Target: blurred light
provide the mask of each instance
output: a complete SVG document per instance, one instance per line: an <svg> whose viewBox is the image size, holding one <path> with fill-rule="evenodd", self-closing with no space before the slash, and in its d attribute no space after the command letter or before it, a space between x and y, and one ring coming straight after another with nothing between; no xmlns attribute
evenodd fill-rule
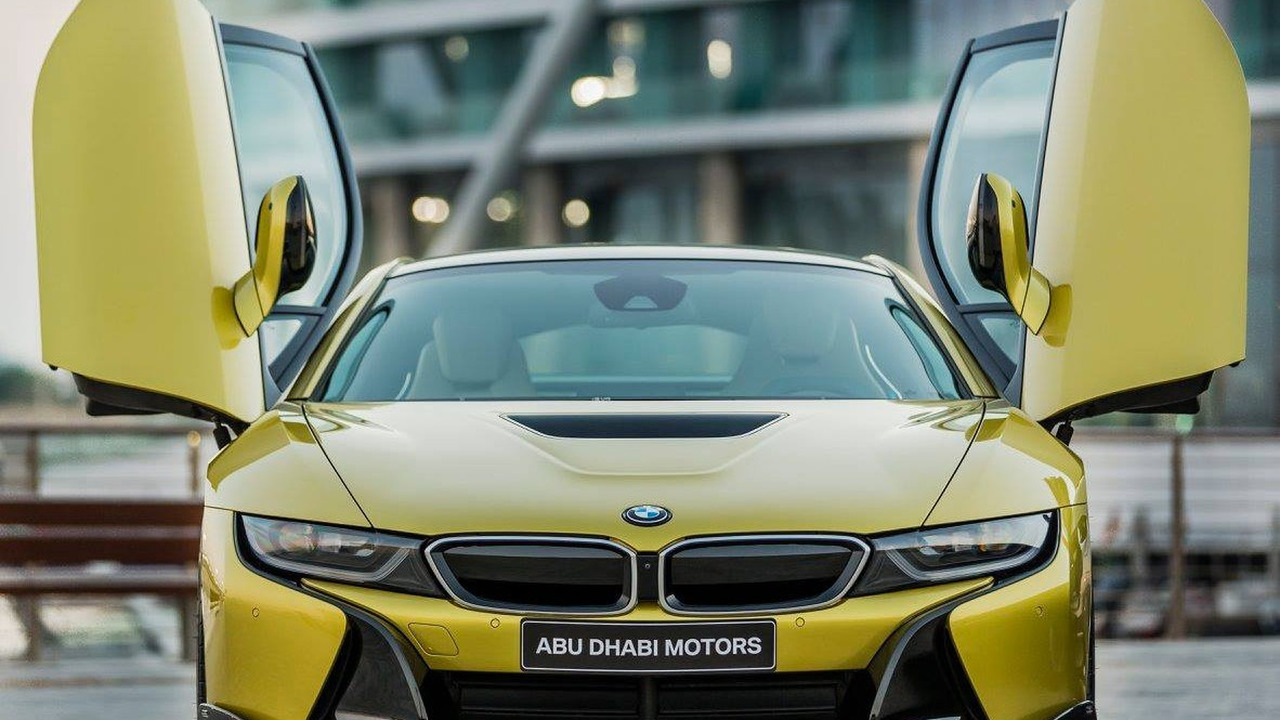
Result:
<svg viewBox="0 0 1280 720"><path fill-rule="evenodd" d="M726 40L716 39L709 42L706 50L708 69L713 78L722 79L728 78L732 74L733 60L733 48Z"/></svg>
<svg viewBox="0 0 1280 720"><path fill-rule="evenodd" d="M420 196L413 201L411 208L414 218L420 222L438 224L446 221L450 212L449 204L445 199L431 196Z"/></svg>
<svg viewBox="0 0 1280 720"><path fill-rule="evenodd" d="M629 50L644 43L644 27L641 21L633 18L613 20L608 26L607 33L610 44L619 49Z"/></svg>
<svg viewBox="0 0 1280 720"><path fill-rule="evenodd" d="M509 198L505 196L499 196L490 200L486 207L486 211L490 219L496 222L507 222L514 216L516 207L514 202Z"/></svg>
<svg viewBox="0 0 1280 720"><path fill-rule="evenodd" d="M447 57L454 62L461 62L466 60L469 55L469 43L466 37L460 35L449 37L445 43L445 52Z"/></svg>
<svg viewBox="0 0 1280 720"><path fill-rule="evenodd" d="M583 76L574 81L570 89L571 100L578 106L584 108L592 106L606 99L616 99L634 96L639 88L636 79L636 63L631 57L623 55L616 58L612 63L613 75L608 77L602 76Z"/></svg>
<svg viewBox="0 0 1280 720"><path fill-rule="evenodd" d="M606 98L607 94L607 78L596 76L586 76L576 79L570 89L571 100L579 107L589 107Z"/></svg>
<svg viewBox="0 0 1280 720"><path fill-rule="evenodd" d="M636 66L635 62L631 57L623 55L618 57L614 60L612 65L614 78L620 80L626 78L634 78L636 74Z"/></svg>
<svg viewBox="0 0 1280 720"><path fill-rule="evenodd" d="M590 209L587 203L581 199L572 199L565 204L562 214L564 222L571 227L577 228L586 225L590 219Z"/></svg>

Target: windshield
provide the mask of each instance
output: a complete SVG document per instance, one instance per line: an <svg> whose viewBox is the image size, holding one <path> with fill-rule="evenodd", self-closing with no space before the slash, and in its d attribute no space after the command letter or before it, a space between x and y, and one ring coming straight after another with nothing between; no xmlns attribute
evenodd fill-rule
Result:
<svg viewBox="0 0 1280 720"><path fill-rule="evenodd" d="M764 398L945 399L960 397L961 389L943 351L888 277L865 271L824 266L756 261L612 259L602 260L522 262L429 270L390 279L332 367L321 398L326 401L462 400L473 399L739 399Z"/></svg>

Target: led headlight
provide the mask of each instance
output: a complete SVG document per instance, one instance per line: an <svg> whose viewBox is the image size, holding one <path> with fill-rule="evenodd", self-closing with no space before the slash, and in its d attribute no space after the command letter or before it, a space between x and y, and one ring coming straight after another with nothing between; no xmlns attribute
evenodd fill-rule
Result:
<svg viewBox="0 0 1280 720"><path fill-rule="evenodd" d="M1055 541L1053 512L937 528L931 528L879 538L873 541L873 558L853 592L859 595L988 576L1005 576L1025 570L1041 561L1050 550L1050 544Z"/></svg>
<svg viewBox="0 0 1280 720"><path fill-rule="evenodd" d="M241 516L245 540L254 557L261 564L290 576L316 578L442 597L443 593L429 571L420 550L423 541L374 532L298 521Z"/></svg>

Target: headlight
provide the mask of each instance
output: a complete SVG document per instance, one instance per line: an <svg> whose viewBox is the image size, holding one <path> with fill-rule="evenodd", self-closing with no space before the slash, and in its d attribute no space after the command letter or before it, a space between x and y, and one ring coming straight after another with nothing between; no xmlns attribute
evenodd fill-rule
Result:
<svg viewBox="0 0 1280 720"><path fill-rule="evenodd" d="M300 521L241 516L244 533L249 548L260 563L291 576L324 579L440 597L444 595L427 568L424 557L419 551L424 541L367 531L323 525Z"/></svg>
<svg viewBox="0 0 1280 720"><path fill-rule="evenodd" d="M872 560L853 591L859 595L988 576L1007 576L1027 569L1042 560L1055 540L1053 512L946 527L932 528L874 539Z"/></svg>

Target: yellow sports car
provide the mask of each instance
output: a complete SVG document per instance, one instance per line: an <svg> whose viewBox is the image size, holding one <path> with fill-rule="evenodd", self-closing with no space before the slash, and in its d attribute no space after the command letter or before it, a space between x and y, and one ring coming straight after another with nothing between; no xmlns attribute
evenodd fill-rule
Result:
<svg viewBox="0 0 1280 720"><path fill-rule="evenodd" d="M1193 412L1214 371L1243 359L1250 125L1242 72L1228 39L1201 0L1078 0L1062 18L973 40L945 97L921 186L918 237L932 297L894 263L783 250L703 246L535 247L387 264L354 283L361 235L358 193L340 130L312 50L289 39L215 23L196 0L83 0L52 47L38 85L33 138L45 361L73 373L91 413L165 412L212 421L221 450L209 466L201 559L200 717L281 720L548 718L780 718L1032 720L1093 717L1090 549L1084 467L1068 447L1073 421L1114 411Z"/></svg>

